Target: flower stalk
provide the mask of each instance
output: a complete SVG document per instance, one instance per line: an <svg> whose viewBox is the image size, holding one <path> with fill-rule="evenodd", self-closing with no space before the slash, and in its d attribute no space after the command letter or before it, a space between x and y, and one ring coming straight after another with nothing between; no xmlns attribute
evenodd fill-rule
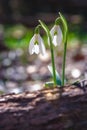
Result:
<svg viewBox="0 0 87 130"><path fill-rule="evenodd" d="M52 41L51 34L49 37L50 44L51 56L52 63L53 75L54 85L57 85L56 81L56 77L55 66L54 57L54 53Z"/></svg>
<svg viewBox="0 0 87 130"><path fill-rule="evenodd" d="M54 55L53 45L52 41L52 37L48 28L45 23L40 20L39 21L42 27L46 33L48 38L49 38L50 49L51 53L51 57L52 67L53 75L54 85L57 85L56 80L56 75L55 68Z"/></svg>
<svg viewBox="0 0 87 130"><path fill-rule="evenodd" d="M62 71L62 86L64 86L65 80L65 66L66 60L66 56L67 42L67 38L68 32L68 28L66 20L62 14L60 12L59 14L61 19L61 23L62 21L64 32L63 30L64 34L63 36L64 48L63 58Z"/></svg>
<svg viewBox="0 0 87 130"><path fill-rule="evenodd" d="M67 40L64 44L64 49L63 58L62 71L62 86L64 86L65 80L65 69L66 57L66 52L67 44Z"/></svg>

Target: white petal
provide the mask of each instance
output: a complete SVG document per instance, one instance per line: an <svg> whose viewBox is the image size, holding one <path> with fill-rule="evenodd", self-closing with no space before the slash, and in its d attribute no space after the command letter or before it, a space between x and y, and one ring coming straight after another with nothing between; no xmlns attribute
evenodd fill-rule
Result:
<svg viewBox="0 0 87 130"><path fill-rule="evenodd" d="M30 41L29 46L29 52L31 56L32 54L32 50L34 46L35 38L35 34Z"/></svg>
<svg viewBox="0 0 87 130"><path fill-rule="evenodd" d="M38 43L41 43L42 38L41 37L39 33L37 39L38 37L37 41L38 39Z"/></svg>
<svg viewBox="0 0 87 130"><path fill-rule="evenodd" d="M46 54L46 51L43 40L39 34L38 39L40 51L41 54L44 55Z"/></svg>
<svg viewBox="0 0 87 130"><path fill-rule="evenodd" d="M53 39L54 36L54 34L56 27L56 26L55 24L51 30L50 29L50 33Z"/></svg>
<svg viewBox="0 0 87 130"><path fill-rule="evenodd" d="M52 41L55 46L57 46L58 42L57 39L58 39L57 35L54 35L53 40L54 41Z"/></svg>
<svg viewBox="0 0 87 130"><path fill-rule="evenodd" d="M63 34L62 36L62 31L59 25L54 25L50 32L53 40L53 44L56 46L61 44L62 42ZM57 34L55 34L56 31Z"/></svg>
<svg viewBox="0 0 87 130"><path fill-rule="evenodd" d="M39 34L34 34L35 38L35 41L38 41L39 37Z"/></svg>
<svg viewBox="0 0 87 130"><path fill-rule="evenodd" d="M46 54L46 50L44 45L43 42L41 42L39 48L40 46L40 51L42 55L45 55Z"/></svg>
<svg viewBox="0 0 87 130"><path fill-rule="evenodd" d="M39 45L35 44L37 45L34 45L34 48L32 50L33 53L39 54Z"/></svg>
<svg viewBox="0 0 87 130"><path fill-rule="evenodd" d="M59 25L58 27L57 34L58 32L57 37L57 43L59 46L62 42L63 34L62 36L62 31Z"/></svg>

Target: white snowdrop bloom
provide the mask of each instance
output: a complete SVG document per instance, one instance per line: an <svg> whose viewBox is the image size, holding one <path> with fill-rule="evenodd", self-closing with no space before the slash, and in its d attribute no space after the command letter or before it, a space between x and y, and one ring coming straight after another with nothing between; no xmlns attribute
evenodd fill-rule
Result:
<svg viewBox="0 0 87 130"><path fill-rule="evenodd" d="M30 41L29 46L29 52L31 55L35 53L36 54L42 53L40 54L45 55L46 52L43 40L40 35L41 34L34 34L34 35Z"/></svg>
<svg viewBox="0 0 87 130"><path fill-rule="evenodd" d="M59 25L54 25L50 32L52 37L52 40L54 41L52 41L55 46L60 45L62 42L63 36L62 31Z"/></svg>

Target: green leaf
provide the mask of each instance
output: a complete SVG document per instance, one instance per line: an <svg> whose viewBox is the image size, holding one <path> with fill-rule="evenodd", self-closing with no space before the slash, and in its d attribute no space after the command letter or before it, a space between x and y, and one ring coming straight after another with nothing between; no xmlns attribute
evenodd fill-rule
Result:
<svg viewBox="0 0 87 130"><path fill-rule="evenodd" d="M56 71L58 70L55 70L56 74L56 81L57 85L60 85L61 87L61 79L58 72ZM53 78L53 75L52 66L48 66L48 68Z"/></svg>
<svg viewBox="0 0 87 130"><path fill-rule="evenodd" d="M48 87L53 88L54 86L54 82L50 81L52 82L46 82L45 85L46 88L50 88Z"/></svg>

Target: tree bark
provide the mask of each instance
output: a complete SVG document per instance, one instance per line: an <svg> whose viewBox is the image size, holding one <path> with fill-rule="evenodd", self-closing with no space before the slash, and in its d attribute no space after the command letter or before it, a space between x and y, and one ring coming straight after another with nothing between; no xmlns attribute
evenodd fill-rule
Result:
<svg viewBox="0 0 87 130"><path fill-rule="evenodd" d="M38 91L30 93L31 92L26 92L18 94L14 94L14 93L0 96L0 130L87 130L87 90L83 91L83 89L78 87L72 86L67 86L62 89L57 88L49 89L45 89Z"/></svg>

